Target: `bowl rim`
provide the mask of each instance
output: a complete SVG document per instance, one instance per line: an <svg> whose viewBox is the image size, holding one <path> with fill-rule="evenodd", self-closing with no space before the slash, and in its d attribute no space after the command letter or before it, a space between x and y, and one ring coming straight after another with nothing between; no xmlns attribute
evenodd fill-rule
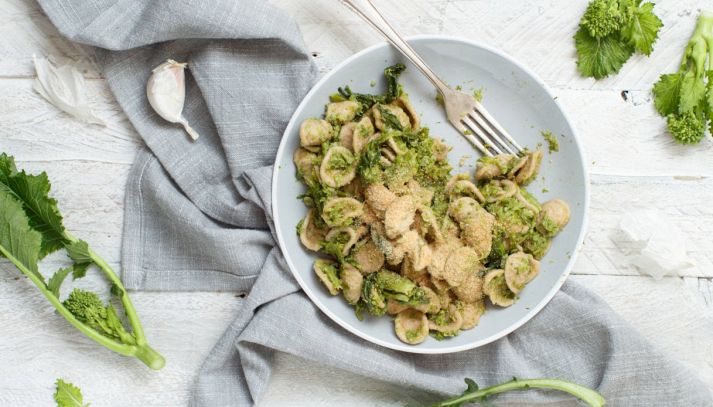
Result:
<svg viewBox="0 0 713 407"><path fill-rule="evenodd" d="M561 113L567 126L570 130L577 147L584 180L584 194L582 226L577 237L577 242L563 273L539 303L507 328L485 338L466 344L440 348L426 348L405 344L387 342L372 336L352 326L334 313L312 291L299 274L286 249L281 229L277 226L280 221L277 206L277 180L280 167L277 163L277 158L282 157L287 146L288 137L296 126L295 119L320 86L347 65L364 55L389 46L389 42L382 41L355 53L337 65L315 83L294 111L283 134L275 158L275 163L271 180L271 197L272 201L271 208L277 242L290 271L302 289L316 306L333 321L351 333L372 343L394 350L417 354L445 354L459 352L483 346L506 336L522 326L543 309L560 289L570 274L582 246L588 224L590 197L590 181L585 157L577 130L566 111L544 81L530 69L499 49L472 40L446 35L416 35L405 38L409 41L436 41L460 43L465 46L479 48L502 58L518 68L540 86L553 101Z"/></svg>

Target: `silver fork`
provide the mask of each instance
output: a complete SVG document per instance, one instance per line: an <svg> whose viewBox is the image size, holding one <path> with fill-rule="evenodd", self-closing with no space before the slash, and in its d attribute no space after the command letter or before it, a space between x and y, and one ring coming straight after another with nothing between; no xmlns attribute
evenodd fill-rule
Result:
<svg viewBox="0 0 713 407"><path fill-rule="evenodd" d="M349 8L385 37L391 44L415 65L431 81L443 98L447 116L452 125L472 144L488 157L498 154L507 154L520 155L524 150L495 119L487 111L484 106L471 95L452 89L435 74L411 47L393 28L380 13L370 0L360 0L361 5L354 0L341 0L343 4Z"/></svg>

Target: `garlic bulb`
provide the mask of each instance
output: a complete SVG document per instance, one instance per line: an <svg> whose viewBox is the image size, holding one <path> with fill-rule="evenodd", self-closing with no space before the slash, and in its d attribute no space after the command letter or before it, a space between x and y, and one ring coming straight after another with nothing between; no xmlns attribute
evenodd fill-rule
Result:
<svg viewBox="0 0 713 407"><path fill-rule="evenodd" d="M147 85L147 96L150 104L155 111L159 115L168 122L181 124L194 141L198 139L199 135L188 123L182 114L185 98L185 75L184 70L187 65L186 63L179 63L169 58L168 60L152 70L152 74Z"/></svg>

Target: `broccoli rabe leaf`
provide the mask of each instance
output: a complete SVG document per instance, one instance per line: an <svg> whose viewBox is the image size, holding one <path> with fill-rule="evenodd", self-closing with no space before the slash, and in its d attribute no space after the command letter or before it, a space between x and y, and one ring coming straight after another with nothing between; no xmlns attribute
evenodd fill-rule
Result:
<svg viewBox="0 0 713 407"><path fill-rule="evenodd" d="M701 74L689 70L682 76L680 88L680 99L678 112L681 113L692 111L701 105L705 98L706 90L706 85Z"/></svg>
<svg viewBox="0 0 713 407"><path fill-rule="evenodd" d="M74 261L73 272L73 279L83 278L86 274L87 268L91 265L92 261L91 256L87 242L80 239L79 240L72 242L66 246L68 256Z"/></svg>
<svg viewBox="0 0 713 407"><path fill-rule="evenodd" d="M392 112L380 105L377 105L383 122L385 127L390 128L401 131L405 130L404 129L399 120Z"/></svg>
<svg viewBox="0 0 713 407"><path fill-rule="evenodd" d="M3 153L0 156L0 190L7 190L8 178L11 176L16 174L17 170L15 165L14 158Z"/></svg>
<svg viewBox="0 0 713 407"><path fill-rule="evenodd" d="M59 298L60 294L60 288L67 276L73 271L73 267L65 267L67 268L62 268L55 272L49 280L48 279L47 287L54 295L55 297Z"/></svg>
<svg viewBox="0 0 713 407"><path fill-rule="evenodd" d="M83 396L80 389L72 384L61 379L57 379L56 384L56 391L54 395L54 399L58 407L86 407L90 405L83 402Z"/></svg>
<svg viewBox="0 0 713 407"><path fill-rule="evenodd" d="M653 86L654 102L655 106L660 115L665 116L671 114L678 113L678 108L680 96L682 76L677 73L673 74L666 74L662 75L657 83Z"/></svg>
<svg viewBox="0 0 713 407"><path fill-rule="evenodd" d="M397 98L401 95L401 89L398 82L399 75L407 68L402 64L398 63L384 69L384 74L386 78L387 86L386 98L390 101Z"/></svg>
<svg viewBox="0 0 713 407"><path fill-rule="evenodd" d="M653 13L654 3L644 3L639 7L631 6L632 11L630 20L622 27L621 34L636 51L645 55L649 56L653 50L653 46L658 37L658 33L663 24L661 20Z"/></svg>
<svg viewBox="0 0 713 407"><path fill-rule="evenodd" d="M41 233L42 242L39 254L40 259L62 247L65 241L62 219L58 209L56 200L49 197L50 183L45 172L35 175L28 175L24 171L18 172L14 169L14 164L7 155L3 154L0 157L0 173L0 189L8 191L20 201L27 216L31 227Z"/></svg>
<svg viewBox="0 0 713 407"><path fill-rule="evenodd" d="M8 257L16 264L23 267L41 281L44 281L42 276L38 270L38 255L40 251L42 238L41 234L30 227L29 222L20 202L7 191L0 190L0 233L0 252L4 257Z"/></svg>
<svg viewBox="0 0 713 407"><path fill-rule="evenodd" d="M623 65L631 56L634 52L634 48L630 45L613 36L608 36L600 38L592 37L586 29L580 28L575 35L575 44L579 58L577 64L580 71L584 76L600 79L619 71Z"/></svg>

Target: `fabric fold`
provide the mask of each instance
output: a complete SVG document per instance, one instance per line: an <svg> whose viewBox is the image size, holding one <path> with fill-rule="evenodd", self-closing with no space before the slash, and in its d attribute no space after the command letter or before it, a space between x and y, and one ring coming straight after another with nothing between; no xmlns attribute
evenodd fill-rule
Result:
<svg viewBox="0 0 713 407"><path fill-rule="evenodd" d="M295 22L285 12L262 0L219 0L208 2L161 0L96 0L76 3L70 0L39 0L43 9L62 34L77 42L94 46L97 61L122 110L147 145L138 154L127 183L122 255L122 277L127 288L158 290L230 290L248 293L235 319L205 361L192 391L192 406L253 406L265 394L276 352L285 352L388 382L442 394L462 392L462 378L471 376L484 386L499 383L513 377L558 377L598 388L612 405L639 406L664 405L713 406L710 393L695 375L644 340L597 296L569 280L548 306L526 324L503 339L474 350L446 355L416 355L392 351L367 342L336 325L310 302L291 275L274 238L271 210L271 169L279 141L294 109L314 83L317 73ZM190 64L184 114L202 137L192 143L181 127L164 122L151 110L144 91L151 69L170 58ZM498 405L575 405L573 398L554 392L529 391L499 397Z"/></svg>

